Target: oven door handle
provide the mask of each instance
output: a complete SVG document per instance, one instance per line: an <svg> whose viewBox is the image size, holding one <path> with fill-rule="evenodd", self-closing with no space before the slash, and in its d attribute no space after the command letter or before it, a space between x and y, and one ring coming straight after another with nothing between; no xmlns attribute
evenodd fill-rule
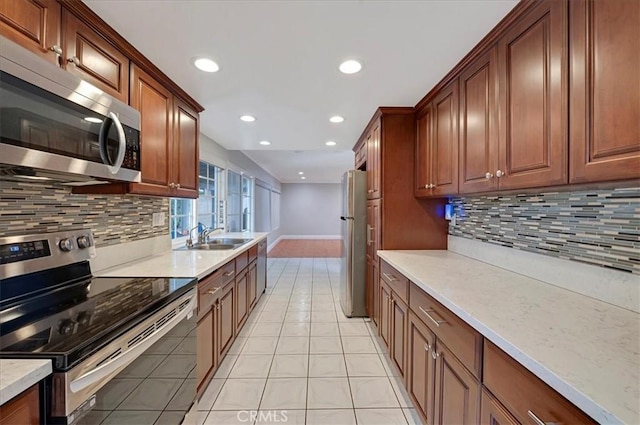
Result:
<svg viewBox="0 0 640 425"><path fill-rule="evenodd" d="M194 292L191 296L189 304L185 309L148 337L122 354L77 378L71 382L69 388L74 393L81 391L91 385L106 378L117 370L131 363L140 355L171 330L178 323L184 319L195 311L197 298Z"/></svg>

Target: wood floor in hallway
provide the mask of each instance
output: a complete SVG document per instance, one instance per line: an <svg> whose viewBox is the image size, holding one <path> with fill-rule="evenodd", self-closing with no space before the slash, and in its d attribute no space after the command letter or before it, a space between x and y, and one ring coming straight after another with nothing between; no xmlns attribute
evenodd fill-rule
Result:
<svg viewBox="0 0 640 425"><path fill-rule="evenodd" d="M272 258L340 258L342 250L342 240L314 239L282 239L267 255Z"/></svg>

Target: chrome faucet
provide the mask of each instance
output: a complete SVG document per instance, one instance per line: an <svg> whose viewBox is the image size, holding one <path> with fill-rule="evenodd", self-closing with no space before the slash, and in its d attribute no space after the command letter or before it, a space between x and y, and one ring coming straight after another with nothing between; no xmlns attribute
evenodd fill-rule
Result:
<svg viewBox="0 0 640 425"><path fill-rule="evenodd" d="M198 229L200 225L196 225L196 226L190 229L189 232L189 237L186 241L186 245L188 248L192 248L194 246L193 241L192 235L192 231ZM200 244L201 233L199 233L198 237L198 241Z"/></svg>
<svg viewBox="0 0 640 425"><path fill-rule="evenodd" d="M199 240L198 238L199 243L206 243L208 236L212 233L219 230L224 230L224 227L220 227L216 228L212 228L214 229L206 228L199 236Z"/></svg>

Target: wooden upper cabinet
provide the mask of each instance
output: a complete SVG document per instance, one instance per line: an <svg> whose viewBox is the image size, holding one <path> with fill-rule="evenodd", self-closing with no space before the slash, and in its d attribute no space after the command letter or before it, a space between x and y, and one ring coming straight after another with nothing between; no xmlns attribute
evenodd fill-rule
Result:
<svg viewBox="0 0 640 425"><path fill-rule="evenodd" d="M431 193L431 167L430 148L432 136L431 130L432 126L432 116L431 105L428 105L417 117L415 161L415 178L414 195L417 197L429 196Z"/></svg>
<svg viewBox="0 0 640 425"><path fill-rule="evenodd" d="M199 126L198 113L191 108L185 103L175 98L174 122L173 157L173 176L172 180L176 186L177 196L194 197L198 197L198 175L199 153L198 141L199 139Z"/></svg>
<svg viewBox="0 0 640 425"><path fill-rule="evenodd" d="M511 189L559 185L568 183L568 151L567 88L566 31L567 2L548 0L540 2L520 20L509 28L505 34L498 42L498 60L500 87L500 154L499 169L494 172L499 179L499 189Z"/></svg>
<svg viewBox="0 0 640 425"><path fill-rule="evenodd" d="M432 121L432 141L430 149L430 162L432 194L436 196L456 194L458 190L458 81L454 80L451 84L444 88L434 99L432 105L433 116Z"/></svg>
<svg viewBox="0 0 640 425"><path fill-rule="evenodd" d="M77 75L84 80L124 102L129 103L129 59L120 51L87 25L68 11L63 10L62 16L63 40L63 65L68 71Z"/></svg>
<svg viewBox="0 0 640 425"><path fill-rule="evenodd" d="M372 127L367 137L366 143L367 147L367 185L368 189L367 194L367 199L376 199L382 197L381 186L382 163L381 158L381 133L380 131L381 123L379 119Z"/></svg>
<svg viewBox="0 0 640 425"><path fill-rule="evenodd" d="M170 162L173 133L173 95L154 79L138 67L133 64L131 76L131 105L141 113L141 140L142 188L146 185L152 185L159 186L160 193L165 192L169 186L171 175L171 166Z"/></svg>
<svg viewBox="0 0 640 425"><path fill-rule="evenodd" d="M640 2L633 0L611 0L603 1L573 0L569 3L570 25L570 104L570 183L577 183L640 178Z"/></svg>
<svg viewBox="0 0 640 425"><path fill-rule="evenodd" d="M60 41L60 27L61 7L57 0L1 0L0 5L0 34L55 64L59 65L59 56L62 52Z"/></svg>
<svg viewBox="0 0 640 425"><path fill-rule="evenodd" d="M460 112L459 116L460 124L459 153L459 193L469 193L493 190L497 188L497 180L495 176L498 160L498 120L497 99L498 95L497 48L492 48L473 62L470 66L466 68L459 78L460 83Z"/></svg>

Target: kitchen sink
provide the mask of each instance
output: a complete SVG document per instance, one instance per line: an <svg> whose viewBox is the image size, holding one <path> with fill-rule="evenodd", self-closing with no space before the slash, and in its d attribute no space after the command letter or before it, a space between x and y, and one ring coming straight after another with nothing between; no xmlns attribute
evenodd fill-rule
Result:
<svg viewBox="0 0 640 425"><path fill-rule="evenodd" d="M209 239L206 243L199 244L195 244L191 247L184 247L178 249L180 250L229 250L234 249L253 240L251 239L220 238Z"/></svg>

